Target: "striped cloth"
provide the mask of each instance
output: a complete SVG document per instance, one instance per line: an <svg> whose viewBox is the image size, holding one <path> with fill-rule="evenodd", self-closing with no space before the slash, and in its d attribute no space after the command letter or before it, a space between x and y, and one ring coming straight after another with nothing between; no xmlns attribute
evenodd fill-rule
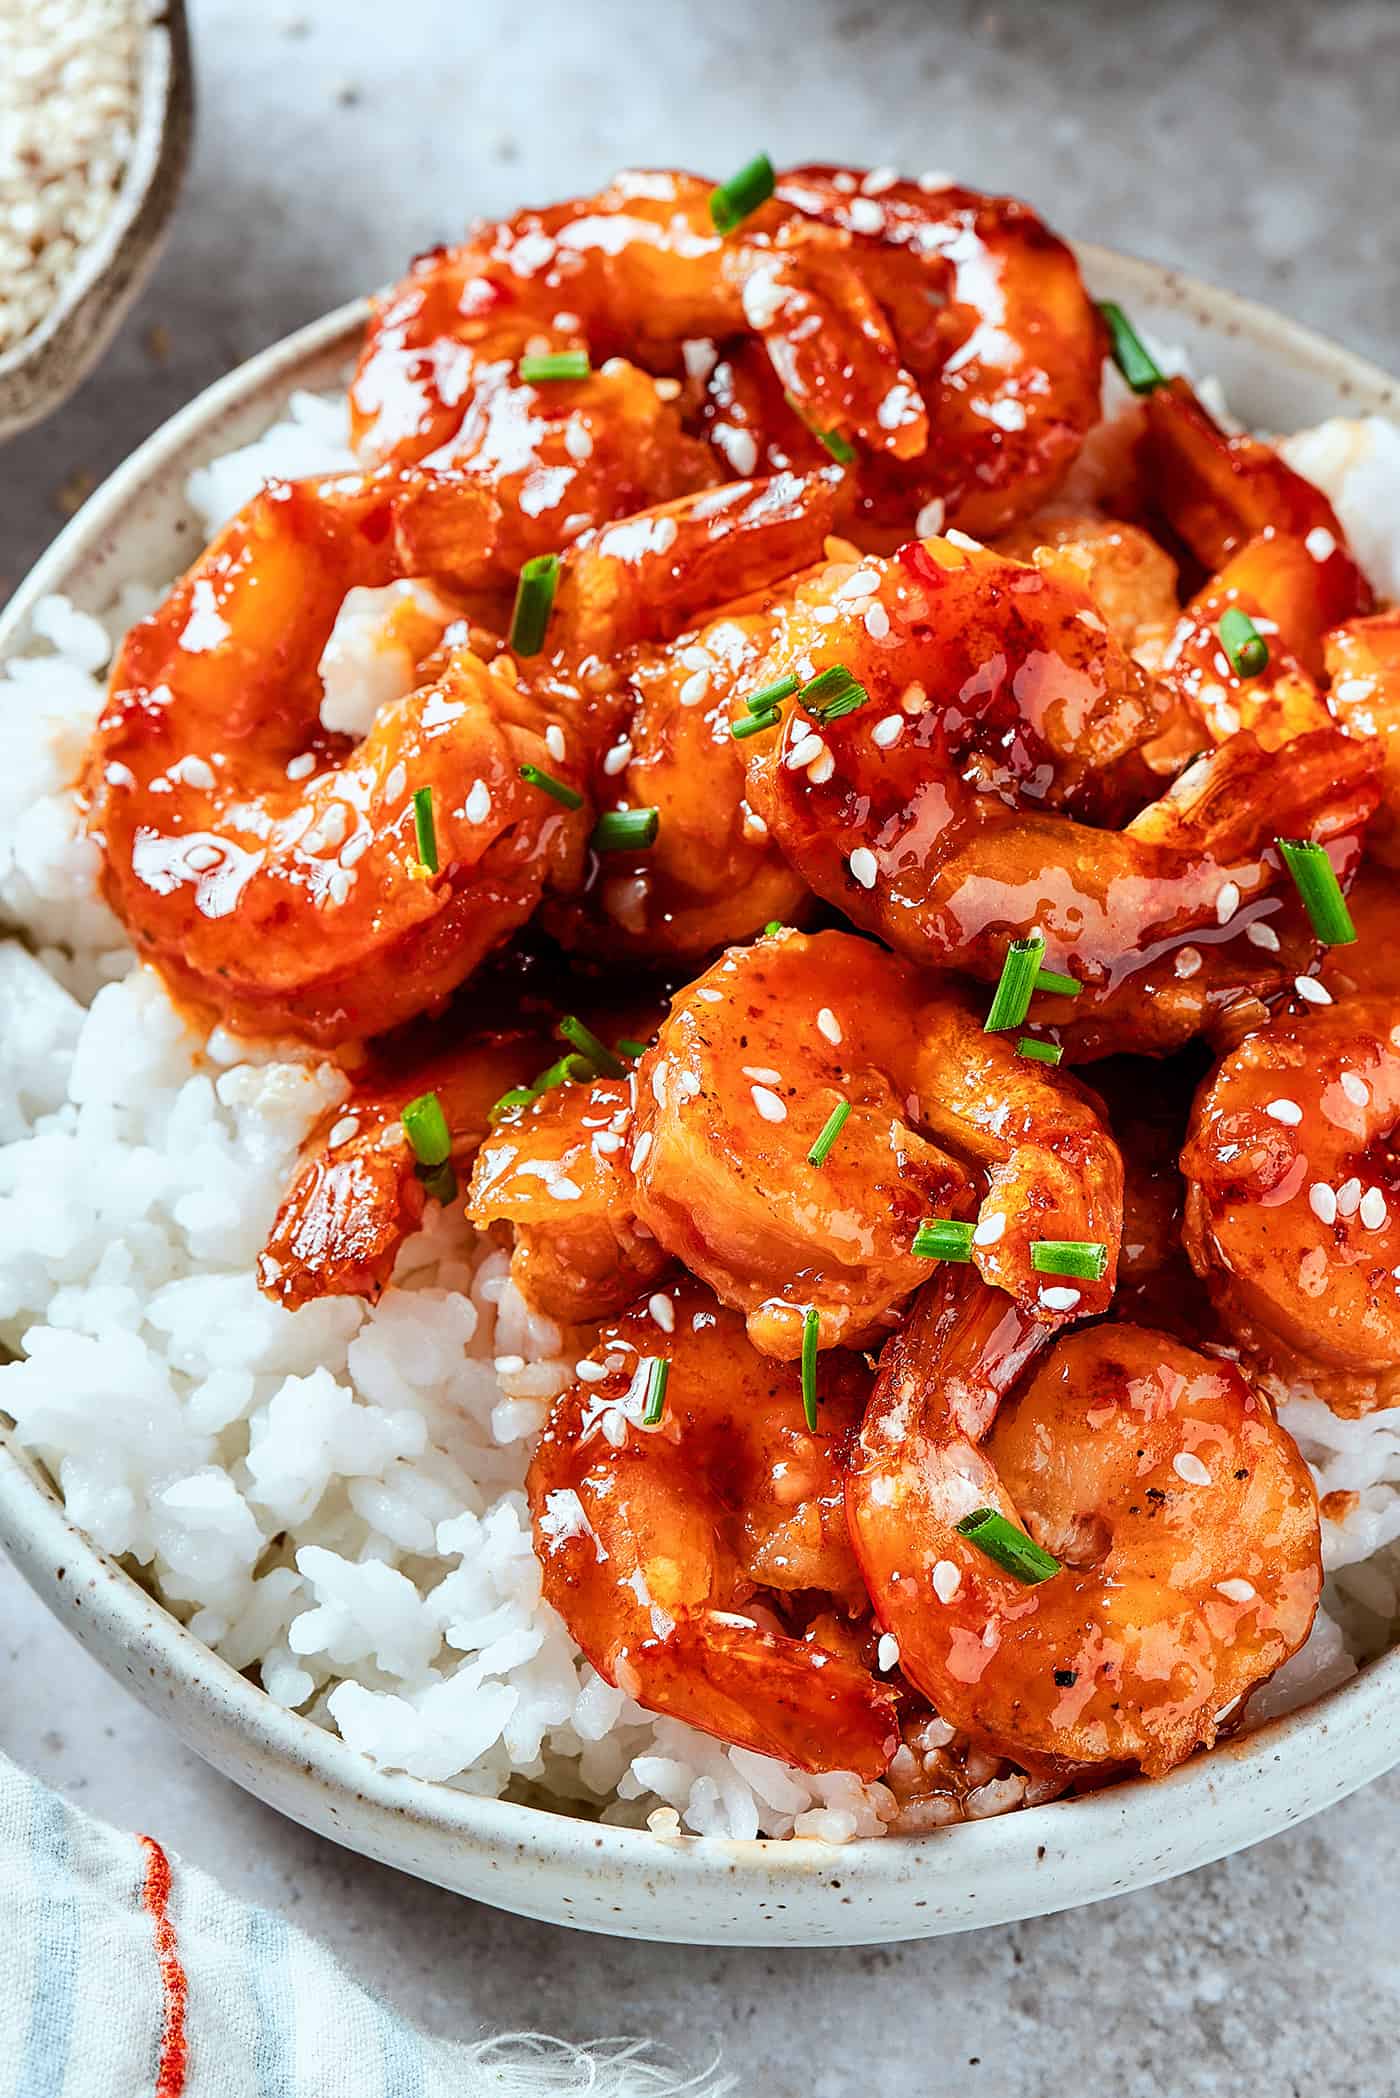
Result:
<svg viewBox="0 0 1400 2098"><path fill-rule="evenodd" d="M413 2029L347 1976L329 1952L276 1916L234 1900L200 1871L173 1859L152 1837L123 1835L81 1812L0 1756L0 2098L465 2098L536 2098L586 2092L595 2098L722 2098L734 2080L711 2071L691 2081L632 2042L606 2042L585 2051L534 2034L472 2042L437 2041Z"/></svg>

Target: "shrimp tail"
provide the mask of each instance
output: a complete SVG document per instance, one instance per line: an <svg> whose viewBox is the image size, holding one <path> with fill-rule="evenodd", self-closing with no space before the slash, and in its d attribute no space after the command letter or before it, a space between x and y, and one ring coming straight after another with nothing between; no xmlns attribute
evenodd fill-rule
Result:
<svg viewBox="0 0 1400 2098"><path fill-rule="evenodd" d="M1303 836L1325 843L1360 829L1373 813L1379 798L1376 746L1330 727L1301 734L1288 745L1285 763L1247 730L1231 737L1205 759L1187 768L1165 795L1126 826L1129 835L1152 842L1191 844L1222 864L1257 853L1261 844L1278 835Z"/></svg>

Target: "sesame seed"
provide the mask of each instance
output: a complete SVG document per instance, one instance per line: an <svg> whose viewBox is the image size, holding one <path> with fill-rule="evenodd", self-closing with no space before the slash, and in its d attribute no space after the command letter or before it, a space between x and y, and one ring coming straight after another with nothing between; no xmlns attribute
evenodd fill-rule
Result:
<svg viewBox="0 0 1400 2098"><path fill-rule="evenodd" d="M657 1292L648 1299L648 1309L651 1317L658 1327L668 1334L675 1331L675 1308L672 1299L662 1292Z"/></svg>
<svg viewBox="0 0 1400 2098"><path fill-rule="evenodd" d="M871 639L879 640L888 636L890 629L889 615L883 603L876 599L867 606L864 615L864 626Z"/></svg>
<svg viewBox="0 0 1400 2098"><path fill-rule="evenodd" d="M604 1365L584 1358L575 1364L575 1375L580 1381L591 1383L603 1381L608 1373Z"/></svg>
<svg viewBox="0 0 1400 2098"><path fill-rule="evenodd" d="M1359 1218L1363 1226L1369 1230L1381 1229L1388 1221L1388 1209L1385 1196L1381 1189L1374 1186L1366 1190L1359 1204Z"/></svg>
<svg viewBox="0 0 1400 2098"><path fill-rule="evenodd" d="M949 543L965 551L984 551L983 543L960 529L954 528L947 531L945 535Z"/></svg>
<svg viewBox="0 0 1400 2098"><path fill-rule="evenodd" d="M852 200L848 208L848 218L851 229L862 234L878 234L884 231L886 222L885 211L877 203L857 197Z"/></svg>
<svg viewBox="0 0 1400 2098"><path fill-rule="evenodd" d="M1337 545L1334 535L1325 527L1319 526L1312 529L1306 536L1304 543L1307 551L1316 562L1326 561L1336 551Z"/></svg>
<svg viewBox="0 0 1400 2098"><path fill-rule="evenodd" d="M911 681L906 687L901 697L900 704L904 714L914 717L927 710L928 700L926 689L919 681Z"/></svg>
<svg viewBox="0 0 1400 2098"><path fill-rule="evenodd" d="M807 768L807 776L810 782L816 785L823 785L833 777L835 769L835 760L829 749L824 748L822 752Z"/></svg>
<svg viewBox="0 0 1400 2098"><path fill-rule="evenodd" d="M862 192L868 196L876 196L894 186L898 180L897 170L890 166L881 166L867 174L861 184Z"/></svg>
<svg viewBox="0 0 1400 2098"><path fill-rule="evenodd" d="M643 1131L634 1146L630 1161L630 1169L634 1174L640 1171L651 1148L652 1138L650 1131Z"/></svg>
<svg viewBox="0 0 1400 2098"><path fill-rule="evenodd" d="M1007 1220L1004 1212L990 1212L982 1215L974 1231L972 1242L976 1247L986 1247L996 1244L1004 1234Z"/></svg>
<svg viewBox="0 0 1400 2098"><path fill-rule="evenodd" d="M1341 1089L1348 1100L1358 1107L1364 1108L1369 1104L1370 1094L1365 1082L1354 1072L1344 1072L1339 1081Z"/></svg>
<svg viewBox="0 0 1400 2098"><path fill-rule="evenodd" d="M1232 1578L1216 1583L1217 1592L1230 1601L1243 1604L1256 1599L1256 1590L1250 1582L1242 1578Z"/></svg>
<svg viewBox="0 0 1400 2098"><path fill-rule="evenodd" d="M585 461L591 456L594 448L592 435L584 421L578 417L571 417L564 430L564 446L570 457L577 463Z"/></svg>
<svg viewBox="0 0 1400 2098"><path fill-rule="evenodd" d="M880 720L872 729L872 740L879 748L888 749L897 744L903 734L905 725L903 718L899 715L888 715Z"/></svg>
<svg viewBox="0 0 1400 2098"><path fill-rule="evenodd" d="M290 760L285 769L285 776L290 780L299 780L310 775L315 769L315 758L312 752L304 752Z"/></svg>
<svg viewBox="0 0 1400 2098"><path fill-rule="evenodd" d="M1281 947L1277 933L1267 924L1261 921L1256 921L1249 924L1246 929L1246 938L1257 947L1266 951L1277 953Z"/></svg>
<svg viewBox="0 0 1400 2098"><path fill-rule="evenodd" d="M1039 1293L1039 1303L1048 1310L1069 1312L1081 1302L1081 1291L1075 1288L1064 1286L1043 1287Z"/></svg>
<svg viewBox="0 0 1400 2098"><path fill-rule="evenodd" d="M486 821L491 811L491 796L485 782L479 779L474 782L466 800L463 813L467 821L475 826Z"/></svg>
<svg viewBox="0 0 1400 2098"><path fill-rule="evenodd" d="M1336 1194L1337 1213L1345 1219L1357 1213L1362 1195L1362 1184L1358 1178L1352 1176L1341 1185Z"/></svg>
<svg viewBox="0 0 1400 2098"><path fill-rule="evenodd" d="M708 671L700 669L693 672L681 685L678 696L681 705L688 708L701 704L708 696L710 689L710 676Z"/></svg>
<svg viewBox="0 0 1400 2098"><path fill-rule="evenodd" d="M348 1115L339 1119L330 1130L328 1140L329 1147L336 1148L351 1139L358 1133L359 1125L358 1119L353 1115Z"/></svg>
<svg viewBox="0 0 1400 2098"><path fill-rule="evenodd" d="M868 890L873 889L878 875L878 864L872 851L863 846L857 848L851 853L848 863L851 875L863 887Z"/></svg>
<svg viewBox="0 0 1400 2098"><path fill-rule="evenodd" d="M748 430L719 424L715 430L715 438L723 450L730 465L739 476L746 477L753 473L758 461L758 447L754 435Z"/></svg>
<svg viewBox="0 0 1400 2098"><path fill-rule="evenodd" d="M890 1633L885 1633L880 1636L877 1648L877 1665L882 1672L889 1672L899 1665L900 1652L897 1640Z"/></svg>
<svg viewBox="0 0 1400 2098"><path fill-rule="evenodd" d="M1179 950L1174 961L1174 973L1180 979L1189 979L1199 972L1202 965L1202 956L1197 948L1187 945Z"/></svg>
<svg viewBox="0 0 1400 2098"><path fill-rule="evenodd" d="M918 512L915 522L916 535L921 539L939 536L943 530L946 514L946 505L942 498L931 498Z"/></svg>
<svg viewBox="0 0 1400 2098"><path fill-rule="evenodd" d="M624 738L607 752L602 762L602 768L605 774L614 778L625 769L633 754L633 745L630 739Z"/></svg>
<svg viewBox="0 0 1400 2098"><path fill-rule="evenodd" d="M1326 1227L1335 1223L1338 1209L1337 1198L1331 1187L1324 1183L1318 1182L1313 1184L1309 1191L1309 1206L1314 1214Z"/></svg>
<svg viewBox="0 0 1400 2098"><path fill-rule="evenodd" d="M717 1003L722 1002L722 993L712 987L702 986L697 990L696 995L700 1000L709 1003Z"/></svg>
<svg viewBox="0 0 1400 2098"><path fill-rule="evenodd" d="M558 761L564 761L567 749L566 739L562 727L556 723L552 723L547 726L545 733L546 746L551 756Z"/></svg>
<svg viewBox="0 0 1400 2098"><path fill-rule="evenodd" d="M790 749L784 761L787 769L794 771L802 769L820 757L827 748L821 737L813 731L809 731Z"/></svg>
<svg viewBox="0 0 1400 2098"><path fill-rule="evenodd" d="M1316 979L1300 976L1295 979L1294 985L1296 993L1307 1002L1322 1006L1329 1005L1333 1002L1330 993Z"/></svg>
<svg viewBox="0 0 1400 2098"><path fill-rule="evenodd" d="M961 1588L962 1576L959 1567L953 1562L941 1559L934 1566L931 1579L934 1592L940 1602L947 1604L952 1602Z"/></svg>
<svg viewBox="0 0 1400 2098"><path fill-rule="evenodd" d="M1173 1469L1180 1478L1189 1483L1201 1486L1209 1486L1212 1479L1207 1468L1200 1458L1191 1452L1179 1452L1173 1460Z"/></svg>
<svg viewBox="0 0 1400 2098"><path fill-rule="evenodd" d="M1302 1108L1291 1099L1281 1098L1273 1101L1266 1106L1265 1113L1281 1124L1296 1126L1302 1122Z"/></svg>
<svg viewBox="0 0 1400 2098"><path fill-rule="evenodd" d="M828 1042L834 1045L840 1045L843 1039L842 1029L832 1010L825 1006L818 1011L816 1023L818 1029Z"/></svg>
<svg viewBox="0 0 1400 2098"><path fill-rule="evenodd" d="M745 1066L742 1073L753 1080L770 1085L779 1085L782 1081L782 1074L778 1070L767 1067Z"/></svg>
<svg viewBox="0 0 1400 2098"><path fill-rule="evenodd" d="M1241 893L1237 884L1232 881L1228 881L1223 884L1218 892L1216 901L1217 921L1222 925L1228 923L1240 906Z"/></svg>
<svg viewBox="0 0 1400 2098"><path fill-rule="evenodd" d="M755 1106L762 1117L771 1123L780 1123L787 1118L787 1108L782 1099L766 1085L756 1084L751 1087L751 1096Z"/></svg>

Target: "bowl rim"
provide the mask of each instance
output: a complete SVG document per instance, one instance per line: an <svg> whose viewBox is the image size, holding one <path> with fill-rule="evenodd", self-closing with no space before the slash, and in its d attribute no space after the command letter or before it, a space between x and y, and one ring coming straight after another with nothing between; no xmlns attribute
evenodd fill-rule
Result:
<svg viewBox="0 0 1400 2098"><path fill-rule="evenodd" d="M930 1833L833 1845L789 1840L670 1837L381 1770L335 1733L275 1701L206 1646L70 1521L50 1480L16 1442L9 1418L0 1413L0 1542L41 1599L149 1703L159 1705L206 1758L287 1812L349 1846L403 1865L394 1830L405 1824L493 1859L529 1860L554 1872L536 1907L516 1889L503 1906L597 1929L636 1927L558 1907L573 1872L646 1874L648 1897L672 1896L680 1906L706 1889L724 1886L743 1911L748 1881L782 1893L801 1885L870 1895L922 1879L953 1904L952 1921L908 1915L903 1928L880 1927L878 1937L911 1936L1066 1908L1168 1877L1244 1847L1344 1796L1400 1761L1400 1645L1367 1664L1349 1682L1156 1780L1130 1779L1082 1797ZM125 506L174 452L280 384L285 395L305 367L352 345L370 307L364 297L351 301L256 354L175 413L121 464L42 555L0 614L0 658L23 642L33 606L120 527ZM1342 399L1354 391L1376 407L1400 405L1400 386L1375 365L1260 305L1189 275L1088 243L1076 246L1086 276L1191 309L1208 330L1268 339L1272 352L1320 374ZM973 1909L957 1889L972 1879L1017 1877L1031 1891L1048 1852L1077 1862L1053 1901L1006 1899ZM836 1930L782 1926L782 1942L861 1942L872 1934L838 1917ZM1162 1854L1122 1869L1127 1834L1141 1853L1144 1826L1174 1830ZM1285 1759L1298 1778L1282 1805L1260 1781ZM407 1869L449 1885L440 1844L429 1844L429 1862L407 1860ZM490 1885L470 1889L493 1900Z"/></svg>

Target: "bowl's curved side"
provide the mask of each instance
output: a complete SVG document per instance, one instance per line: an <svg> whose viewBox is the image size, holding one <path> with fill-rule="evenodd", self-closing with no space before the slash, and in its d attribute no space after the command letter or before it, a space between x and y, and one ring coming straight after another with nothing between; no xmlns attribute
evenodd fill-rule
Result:
<svg viewBox="0 0 1400 2098"><path fill-rule="evenodd" d="M1320 1702L1150 1784L1137 1780L1087 1798L914 1838L851 1845L667 1840L380 1772L333 1735L277 1705L211 1653L69 1522L52 1488L0 1427L0 1541L39 1595L109 1669L213 1764L277 1809L364 1854L521 1914L607 1932L692 1942L853 1943L938 1934L1070 1907L1186 1871L1302 1820L1378 1774L1400 1756L1400 1651L1386 1657ZM0 616L0 652L22 645L36 599L61 587L84 609L99 610L128 579L177 570L194 552L194 528L179 498L185 474L209 457L255 436L292 387L333 385L353 349L366 307L358 301L272 348L204 394L143 445L76 516ZM1395 412L1398 388L1382 372L1233 296L1100 249L1080 250L1094 289L1121 299L1162 336L1182 339L1265 422L1282 428L1333 412Z"/></svg>

